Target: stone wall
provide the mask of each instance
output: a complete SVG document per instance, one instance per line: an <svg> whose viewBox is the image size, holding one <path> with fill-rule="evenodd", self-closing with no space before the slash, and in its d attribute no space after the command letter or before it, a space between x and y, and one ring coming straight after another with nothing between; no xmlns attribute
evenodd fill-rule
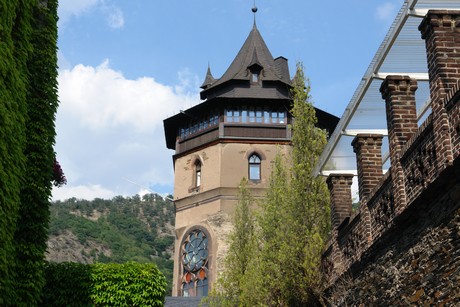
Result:
<svg viewBox="0 0 460 307"><path fill-rule="evenodd" d="M460 306L460 89L460 11L437 10L428 12L419 28L426 42L432 114L417 128L415 101L416 81L407 76L387 76L380 89L386 106L391 167L385 175L381 175L381 135L357 135L352 144L357 157L360 204L357 212L351 212L351 201L342 195L348 191L346 174L329 175L328 185L331 192L332 236L323 255L323 269L329 285L325 295L333 305L356 306L380 305L384 306L419 305Z"/></svg>
<svg viewBox="0 0 460 307"><path fill-rule="evenodd" d="M460 164L455 171L447 172L427 189L422 196L395 219L391 230L386 232L364 253L360 259L329 288L327 295L332 305L357 306L379 305L384 306L396 306L400 305L427 306L435 305L444 306L459 306L460 300Z"/></svg>

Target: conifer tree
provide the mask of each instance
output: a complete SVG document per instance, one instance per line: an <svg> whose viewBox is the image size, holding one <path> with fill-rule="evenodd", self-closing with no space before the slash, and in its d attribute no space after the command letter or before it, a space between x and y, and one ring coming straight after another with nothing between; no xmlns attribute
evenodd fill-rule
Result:
<svg viewBox="0 0 460 307"><path fill-rule="evenodd" d="M279 256L285 276L280 283L281 301L291 306L300 305L307 303L312 290L317 288L320 277L319 267L321 254L324 243L327 239L330 227L329 193L323 178L313 175L313 169L326 143L326 132L314 126L317 121L311 100L309 84L305 77L302 64L298 64L292 91L293 101L292 114L294 118L292 141L292 161L287 170L291 177L282 214L284 221L288 226L281 233L282 246L279 251Z"/></svg>
<svg viewBox="0 0 460 307"><path fill-rule="evenodd" d="M292 90L293 105L291 112L294 119L292 127L292 151L283 153L279 152L273 163L269 186L265 198L259 205L259 213L256 220L255 233L256 243L251 245L252 249L246 270L238 282L239 290L224 288L232 293L240 293L238 301L233 305L248 306L304 306L312 303L312 294L319 287L321 279L319 267L322 249L328 235L330 227L329 195L324 179L312 175L313 168L326 143L326 133L315 126L317 120L309 93L310 89L308 82L305 78L302 64L298 64ZM235 229L241 226L235 225Z"/></svg>
<svg viewBox="0 0 460 307"><path fill-rule="evenodd" d="M238 202L232 220L234 227L228 238L229 248L224 263L224 271L219 278L216 290L211 294L211 298L209 302L211 306L238 306L242 293L244 278L248 268L248 264L253 255L255 247L255 221L254 214L251 207L253 206L254 200L247 185L248 181L245 177L240 181L238 196Z"/></svg>
<svg viewBox="0 0 460 307"><path fill-rule="evenodd" d="M285 219L284 215L289 199L289 184L288 176L285 165L286 161L289 157L278 152L273 163L268 189L264 200L259 203L259 209L256 221L256 235L257 241L252 252L252 257L249 262L247 271L242 281L241 301L243 306L276 306L280 305L281 288L278 282L286 277L283 271L283 265L280 251L283 247L283 234L290 225Z"/></svg>

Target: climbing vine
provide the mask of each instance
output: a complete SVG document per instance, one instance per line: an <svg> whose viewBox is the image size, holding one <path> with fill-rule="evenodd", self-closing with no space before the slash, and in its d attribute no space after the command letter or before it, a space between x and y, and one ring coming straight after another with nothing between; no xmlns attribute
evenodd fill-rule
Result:
<svg viewBox="0 0 460 307"><path fill-rule="evenodd" d="M16 288L18 297L25 305L37 304L41 290L45 282L43 270L43 260L46 249L47 231L49 216L49 200L51 195L55 155L53 147L55 140L55 129L54 122L58 104L57 89L57 1L37 1L32 9L31 22L33 29L30 37L30 41L33 47L33 52L29 57L27 63L30 77L27 90L27 97L26 144L25 148L26 164L25 173L23 177L21 193L21 205L19 209L19 220L17 224L15 237L17 260L18 284Z"/></svg>
<svg viewBox="0 0 460 307"><path fill-rule="evenodd" d="M22 32L27 33L27 27L24 27L24 23L19 23L16 14L22 7L18 1L0 0L0 10L1 14L0 23L0 277L0 306L11 305L14 301L14 261L14 235L20 203L20 194L21 180L25 165L24 149L25 139L25 126L27 73L23 70L30 45L24 40L14 41L18 37L23 37Z"/></svg>
<svg viewBox="0 0 460 307"><path fill-rule="evenodd" d="M49 214L49 201L51 194L55 156L53 149L55 134L54 121L58 103L57 94L57 0L0 0L0 184L0 306L16 305L33 306L38 304L42 287L44 283L43 270L43 260L46 247L47 229Z"/></svg>

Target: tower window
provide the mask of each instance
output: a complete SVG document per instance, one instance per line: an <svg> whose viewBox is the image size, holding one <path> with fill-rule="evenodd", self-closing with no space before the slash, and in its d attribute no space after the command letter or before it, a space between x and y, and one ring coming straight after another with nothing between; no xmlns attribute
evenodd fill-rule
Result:
<svg viewBox="0 0 460 307"><path fill-rule="evenodd" d="M253 83L257 83L259 80L259 73L253 72L252 75L252 81Z"/></svg>
<svg viewBox="0 0 460 307"><path fill-rule="evenodd" d="M199 187L201 184L201 163L198 159L195 163L195 168L194 185L195 187Z"/></svg>
<svg viewBox="0 0 460 307"><path fill-rule="evenodd" d="M240 122L240 110L234 109L230 110L226 110L226 116L225 121L228 122Z"/></svg>
<svg viewBox="0 0 460 307"><path fill-rule="evenodd" d="M208 292L208 282L207 278L208 272L208 239L206 235L203 231L197 229L192 231L187 235L185 240L181 247L181 260L183 269L182 288L182 296L207 296Z"/></svg>
<svg viewBox="0 0 460 307"><path fill-rule="evenodd" d="M249 157L249 179L255 181L257 181L261 179L261 161L260 157L256 154L254 154Z"/></svg>
<svg viewBox="0 0 460 307"><path fill-rule="evenodd" d="M257 110L256 113L256 121L257 123L261 123L263 122L262 118L263 120L263 114L262 110Z"/></svg>

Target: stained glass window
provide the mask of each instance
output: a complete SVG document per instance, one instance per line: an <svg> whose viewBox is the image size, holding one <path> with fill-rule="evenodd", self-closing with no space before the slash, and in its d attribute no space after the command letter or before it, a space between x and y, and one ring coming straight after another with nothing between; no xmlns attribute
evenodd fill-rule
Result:
<svg viewBox="0 0 460 307"><path fill-rule="evenodd" d="M182 246L182 263L183 269L182 292L182 296L207 296L208 292L208 281L207 277L208 273L208 239L205 233L200 230L194 230L188 234Z"/></svg>

